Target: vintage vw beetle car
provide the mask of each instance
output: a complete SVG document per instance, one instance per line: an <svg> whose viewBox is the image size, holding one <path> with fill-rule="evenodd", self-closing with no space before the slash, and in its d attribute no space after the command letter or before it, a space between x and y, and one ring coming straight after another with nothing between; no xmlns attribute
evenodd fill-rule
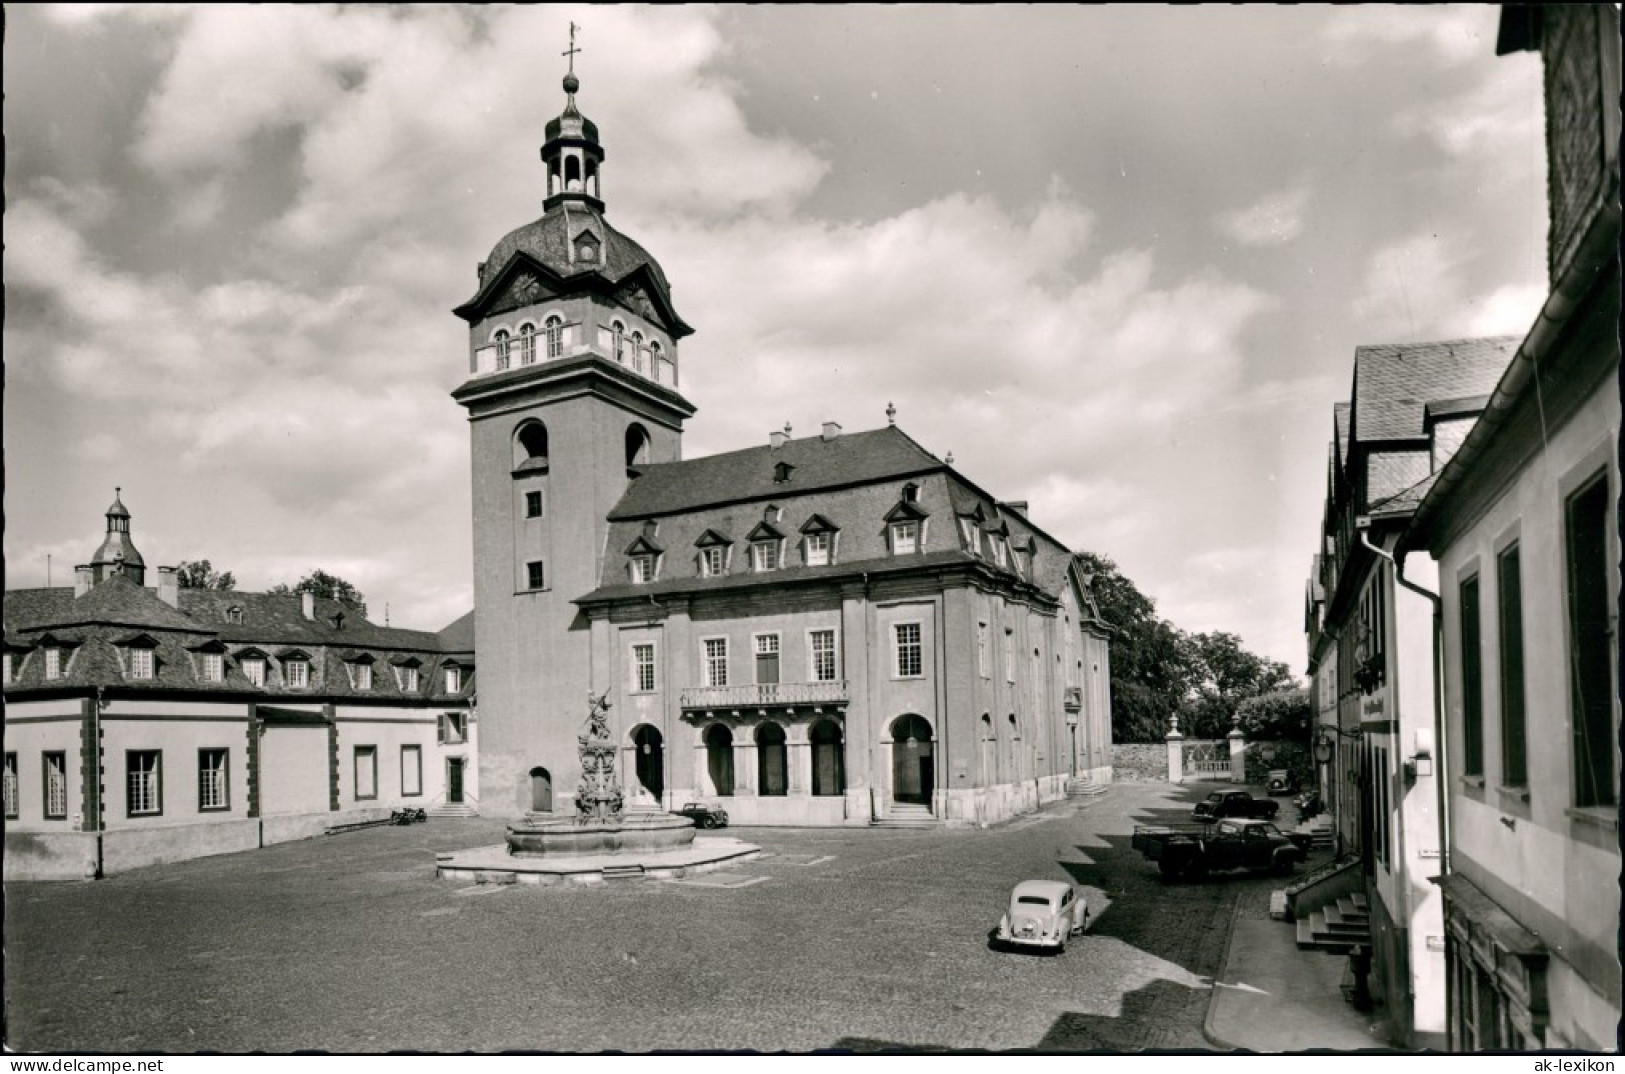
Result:
<svg viewBox="0 0 1625 1074"><path fill-rule="evenodd" d="M1059 881L1029 880L1017 884L1011 893L1007 909L997 927L995 938L999 945L1045 947L1059 952L1064 951L1068 937L1087 930L1089 920L1087 901L1070 884Z"/></svg>
<svg viewBox="0 0 1625 1074"><path fill-rule="evenodd" d="M724 827L728 825L728 814L720 808L711 806L701 803L690 802L682 806L677 814L690 817L698 828L709 829Z"/></svg>

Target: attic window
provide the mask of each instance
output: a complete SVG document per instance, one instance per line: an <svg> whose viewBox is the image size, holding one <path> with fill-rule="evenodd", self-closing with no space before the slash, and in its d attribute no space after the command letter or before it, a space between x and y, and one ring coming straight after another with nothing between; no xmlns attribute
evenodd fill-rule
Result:
<svg viewBox="0 0 1625 1074"><path fill-rule="evenodd" d="M404 692L416 692L419 688L419 668L415 666L400 666L395 669L398 685Z"/></svg>
<svg viewBox="0 0 1625 1074"><path fill-rule="evenodd" d="M239 624L243 623L243 610L240 606L232 605L225 610L225 618L228 623Z"/></svg>
<svg viewBox="0 0 1625 1074"><path fill-rule="evenodd" d="M892 551L894 555L913 554L919 550L919 526L918 522L911 520L895 522L891 527L891 537Z"/></svg>
<svg viewBox="0 0 1625 1074"><path fill-rule="evenodd" d="M263 687L265 683L266 669L266 662L261 656L242 658L240 663L241 669L246 679L253 685L257 687Z"/></svg>
<svg viewBox="0 0 1625 1074"><path fill-rule="evenodd" d="M773 479L775 483L783 483L788 481L795 467L789 463L781 461L775 464Z"/></svg>
<svg viewBox="0 0 1625 1074"><path fill-rule="evenodd" d="M458 694L462 688L462 668L453 666L444 668L445 682L445 692L449 694Z"/></svg>
<svg viewBox="0 0 1625 1074"><path fill-rule="evenodd" d="M980 558L981 553L979 528L973 518L961 518L959 522L962 536L964 540L967 552L974 557Z"/></svg>
<svg viewBox="0 0 1625 1074"><path fill-rule="evenodd" d="M62 677L61 660L62 650L55 647L49 647L44 650L44 679L49 680L54 680Z"/></svg>
<svg viewBox="0 0 1625 1074"><path fill-rule="evenodd" d="M591 243L582 243L578 249L578 256L582 261L596 261L596 247Z"/></svg>
<svg viewBox="0 0 1625 1074"><path fill-rule="evenodd" d="M776 570L779 565L779 540L775 539L753 541L751 545L752 566L754 570L759 572Z"/></svg>
<svg viewBox="0 0 1625 1074"><path fill-rule="evenodd" d="M127 648L129 663L129 675L130 679L151 680L154 676L154 652L151 647L143 645L132 645Z"/></svg>
<svg viewBox="0 0 1625 1074"><path fill-rule="evenodd" d="M918 499L919 487L913 483L907 483L902 490L902 502L911 504L918 503Z"/></svg>
<svg viewBox="0 0 1625 1074"><path fill-rule="evenodd" d="M646 584L655 580L657 560L655 554L645 554L637 555L630 557L630 565L631 579L634 584Z"/></svg>

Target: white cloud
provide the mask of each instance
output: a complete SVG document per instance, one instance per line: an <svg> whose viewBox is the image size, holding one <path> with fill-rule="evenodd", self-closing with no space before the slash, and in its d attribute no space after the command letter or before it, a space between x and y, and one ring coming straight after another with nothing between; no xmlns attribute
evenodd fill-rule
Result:
<svg viewBox="0 0 1625 1074"><path fill-rule="evenodd" d="M1504 62L1488 69L1483 80L1464 94L1437 100L1423 100L1395 115L1394 126L1402 135L1427 137L1453 157L1469 157L1500 162L1503 168L1513 162L1539 167L1540 160L1518 161L1514 151L1520 146L1540 147L1543 128L1543 101L1539 61L1521 62Z"/></svg>
<svg viewBox="0 0 1625 1074"><path fill-rule="evenodd" d="M1468 336L1525 335L1532 327L1539 312L1547 297L1546 289L1538 285L1505 285L1485 296L1475 296L1469 300L1469 315Z"/></svg>
<svg viewBox="0 0 1625 1074"><path fill-rule="evenodd" d="M1361 62L1375 51L1413 44L1426 45L1436 60L1449 66L1492 55L1498 10L1494 7L1465 5L1448 7L1384 5L1359 5L1335 10L1327 22L1324 37L1334 48L1332 59L1345 63Z"/></svg>
<svg viewBox="0 0 1625 1074"><path fill-rule="evenodd" d="M1269 194L1250 207L1221 214L1214 223L1220 231L1245 246L1277 246L1290 242L1303 231L1305 214L1311 191L1306 183Z"/></svg>

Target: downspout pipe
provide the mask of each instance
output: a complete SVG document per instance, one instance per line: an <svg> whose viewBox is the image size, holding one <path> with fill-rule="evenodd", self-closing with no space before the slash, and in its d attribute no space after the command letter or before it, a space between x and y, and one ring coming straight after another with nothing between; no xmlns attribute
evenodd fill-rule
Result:
<svg viewBox="0 0 1625 1074"><path fill-rule="evenodd" d="M1435 747L1437 754L1436 788L1441 878L1450 875L1449 808L1448 782L1450 769L1449 762L1448 741L1443 723L1442 691L1443 687L1442 666L1443 623L1442 598L1437 594L1405 578L1403 574L1403 562L1369 539L1370 518L1361 516L1355 522L1360 541L1370 551L1393 566L1395 579L1403 587L1427 599L1433 608L1432 654L1433 678L1432 700Z"/></svg>

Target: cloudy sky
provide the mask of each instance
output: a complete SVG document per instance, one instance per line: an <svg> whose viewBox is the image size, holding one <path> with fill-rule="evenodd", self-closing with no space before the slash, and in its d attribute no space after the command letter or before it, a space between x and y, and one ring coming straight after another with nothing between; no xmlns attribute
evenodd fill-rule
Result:
<svg viewBox="0 0 1625 1074"><path fill-rule="evenodd" d="M561 109L567 21L580 23L579 102L607 144L603 191L611 220L662 260L682 316L698 330L681 344L688 458L756 444L789 421L799 437L834 419L851 432L881 426L890 401L904 430L998 497L1029 500L1034 521L1075 548L1109 555L1182 629L1230 629L1257 650L1302 668L1301 599L1319 522L1332 403L1347 397L1356 345L1525 332L1544 294L1545 174L1538 56L1494 56L1495 8L910 8L109 7L8 7L5 40L5 551L8 588L66 581L97 545L114 485L120 486L149 565L206 557L258 589L321 567L352 580L393 623L435 629L470 607L470 495L465 414L448 396L466 371L466 332L449 310L474 293L476 265L506 231L541 214L543 124Z"/></svg>

